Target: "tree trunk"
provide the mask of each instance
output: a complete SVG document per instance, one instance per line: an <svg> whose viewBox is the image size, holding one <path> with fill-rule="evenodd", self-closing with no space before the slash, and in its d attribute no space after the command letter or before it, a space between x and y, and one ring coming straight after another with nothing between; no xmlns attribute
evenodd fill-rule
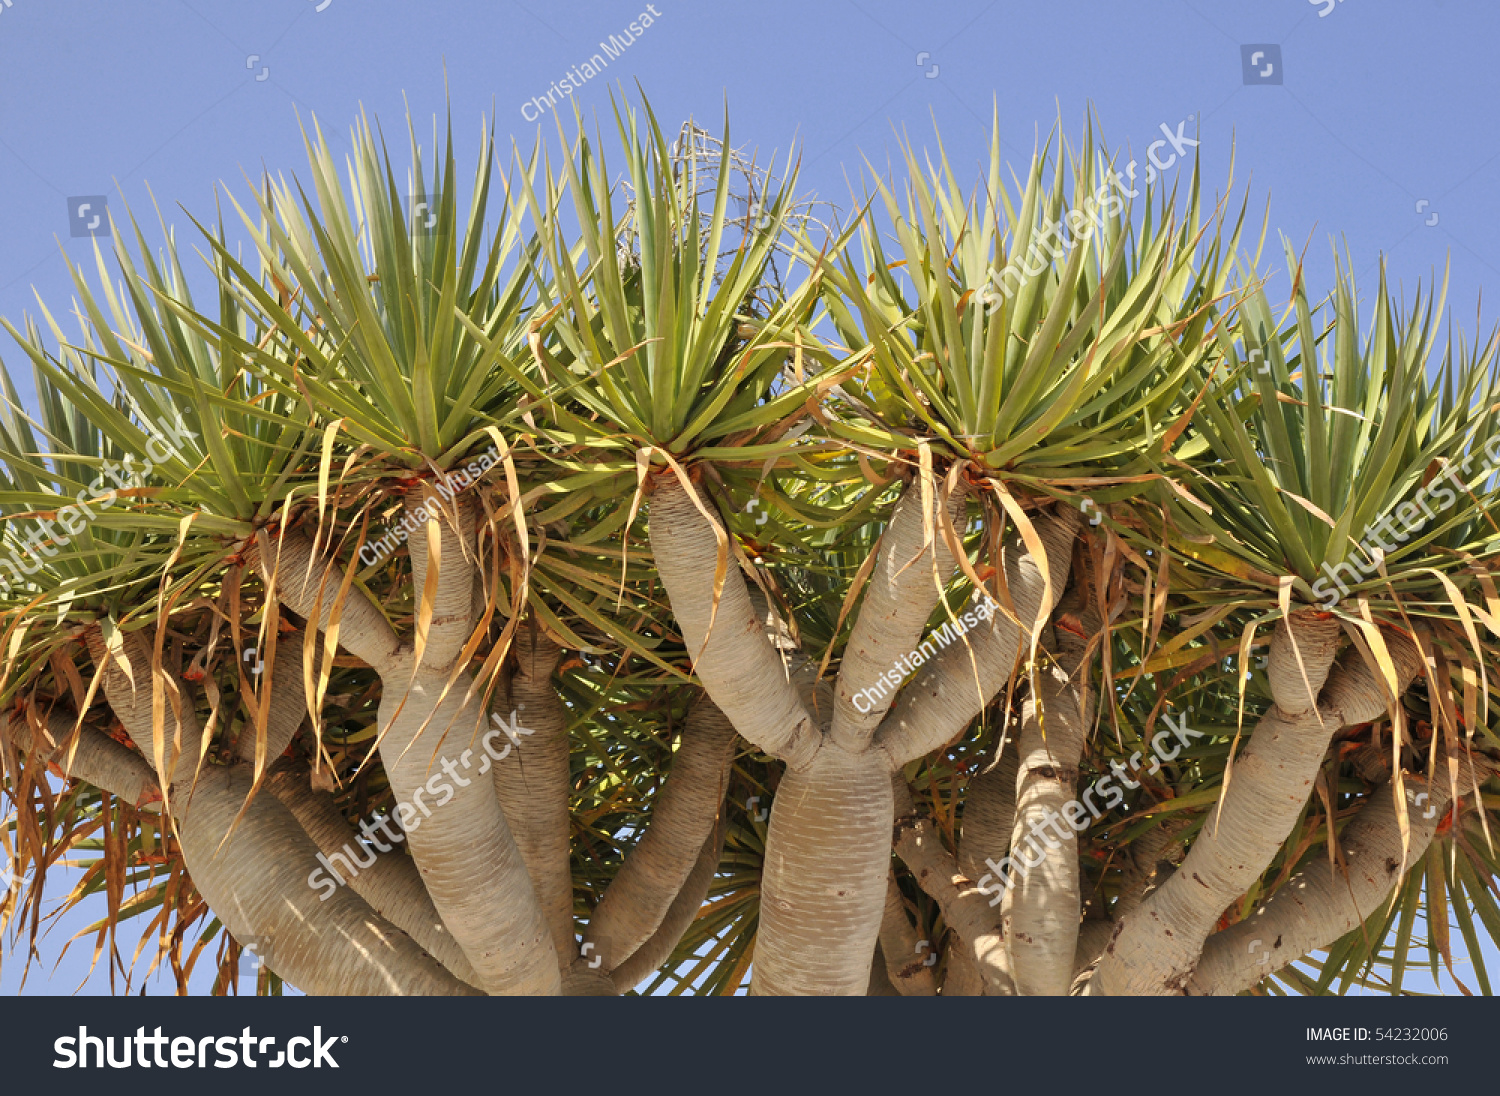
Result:
<svg viewBox="0 0 1500 1096"><path fill-rule="evenodd" d="M510 683L511 711L491 713L504 721L512 717L531 732L494 764L494 786L551 933L553 945L564 969L578 957L578 946L574 931L570 807L571 773L567 715L552 679L562 650L534 627L520 627L513 642L517 666Z"/></svg>
<svg viewBox="0 0 1500 1096"><path fill-rule="evenodd" d="M889 768L875 752L851 754L830 743L824 746L805 769L788 768L773 802L763 872L760 922L751 992L757 995L865 996L869 981L870 961L879 933L890 861L893 814Z"/></svg>

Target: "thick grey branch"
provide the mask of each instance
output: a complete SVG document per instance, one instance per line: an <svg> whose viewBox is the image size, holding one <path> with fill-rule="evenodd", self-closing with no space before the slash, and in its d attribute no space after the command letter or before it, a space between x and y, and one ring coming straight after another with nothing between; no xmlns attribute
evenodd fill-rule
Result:
<svg viewBox="0 0 1500 1096"><path fill-rule="evenodd" d="M702 908L721 859L728 828L726 817L721 814L718 824L705 842L693 867L654 933L638 950L611 972L612 983L619 993L627 992L660 968L667 961Z"/></svg>
<svg viewBox="0 0 1500 1096"><path fill-rule="evenodd" d="M47 716L45 728L40 734L16 713L0 717L0 740L7 741L23 752L35 753L48 765L71 777L98 788L140 809L160 809L161 791L155 772L142 757L90 726L82 726L75 749L69 750L74 723L73 717L54 711Z"/></svg>
<svg viewBox="0 0 1500 1096"><path fill-rule="evenodd" d="M986 621L976 619L984 599L976 598L970 605L978 624L924 665L915 678L904 687L896 703L874 735L874 744L887 755L893 771L954 739L1005 686L1016 667L1023 640L1023 627L1000 610ZM1041 571L1025 547L1010 543L1002 548L1002 561L1009 593L1021 622L1029 629L1042 603L1045 587ZM1037 523L1047 554L1054 606L1062 593L1071 567L1072 545L1081 515L1068 510Z"/></svg>
<svg viewBox="0 0 1500 1096"><path fill-rule="evenodd" d="M941 518L943 499L934 498L925 531L921 483L913 480L901 494L880 544L868 586L841 658L834 703L831 735L846 748L857 751L866 745L895 698L897 690L889 675L900 674L897 662L918 646L926 623L939 602L939 583L946 586L957 566L943 534ZM964 492L961 485L947 498L947 515L962 536L964 525Z"/></svg>
<svg viewBox="0 0 1500 1096"><path fill-rule="evenodd" d="M290 529L283 536L271 538L267 552L263 555L258 545L252 545L246 553L269 586L274 572L276 594L281 602L327 632L345 575L345 567L325 552L314 558L312 540L299 530ZM379 608L360 587L351 585L341 607L338 644L381 673L388 669L399 645L397 637Z"/></svg>
<svg viewBox="0 0 1500 1096"><path fill-rule="evenodd" d="M1404 778L1410 841L1404 859L1393 786L1380 784L1339 836L1346 867L1340 868L1322 857L1284 884L1245 920L1209 938L1187 991L1195 995L1224 995L1244 992L1287 964L1328 946L1363 924L1384 904L1409 870L1424 857L1451 804L1451 785L1442 772L1432 783L1410 773ZM1471 794L1489 771L1464 763L1458 783L1460 794Z"/></svg>
<svg viewBox="0 0 1500 1096"><path fill-rule="evenodd" d="M424 612L430 611L420 670L448 671L472 634L474 623L473 593L477 571L476 521L473 503L465 496L445 501L428 486L421 496L409 495L405 507L407 516L416 526L407 542L419 608L417 628L421 636ZM431 556L433 542L438 546L439 556L435 561Z"/></svg>
<svg viewBox="0 0 1500 1096"><path fill-rule="evenodd" d="M517 665L510 683L510 700L518 723L531 732L494 765L494 784L508 823L525 865L563 967L570 965L579 952L574 933L571 855L570 778L570 747L565 710L552 679L562 650L534 627L523 625L517 632L512 646ZM494 712L503 720L511 713Z"/></svg>
<svg viewBox="0 0 1500 1096"><path fill-rule="evenodd" d="M694 868L721 815L737 738L733 726L706 695L693 705L662 790L653 803L645 831L629 853L595 909L584 935L609 970L639 949L657 930Z"/></svg>
<svg viewBox="0 0 1500 1096"><path fill-rule="evenodd" d="M674 479L662 479L651 498L649 532L653 555L685 642L695 659L695 670L713 700L745 738L766 752L783 759L794 769L807 765L823 740L813 717L804 707L781 656L764 633L764 624L753 608L744 579L731 556L727 562L723 588L714 614L714 577L720 561L718 542L711 526L682 485Z"/></svg>
<svg viewBox="0 0 1500 1096"><path fill-rule="evenodd" d="M1271 642L1269 671L1274 703L1257 725L1250 742L1235 763L1221 806L1196 838L1181 868L1145 900L1110 944L1089 987L1092 995L1145 995L1183 993L1203 947L1223 911L1262 874L1290 832L1305 803L1334 733L1349 722L1373 719L1386 710L1386 691L1351 648L1334 666L1333 655L1339 632L1336 620L1294 616L1291 624L1281 620ZM1397 664L1402 691L1422 665L1415 644L1392 636L1387 641Z"/></svg>
<svg viewBox="0 0 1500 1096"><path fill-rule="evenodd" d="M317 848L291 813L271 795L251 796L252 782L247 766L205 766L189 791L188 781L194 774L201 734L190 698L182 697L180 718L167 703L164 734L182 744L179 758L162 766L173 773L171 804L186 864L195 886L237 941L254 946L271 970L308 994L470 994L474 993L347 888L338 888L324 902L309 881L320 869ZM153 731L149 633L113 634L108 645L96 631L88 637L101 669L104 694L129 735L144 750L150 747Z"/></svg>
<svg viewBox="0 0 1500 1096"><path fill-rule="evenodd" d="M369 847L346 821L330 793L313 790L305 767L272 770L267 779L265 788L287 807L319 849L324 860L333 866L331 873L344 880L373 909L403 931L458 978L471 985L478 985L478 976L443 923L423 885L414 861L398 847L385 853ZM381 828L369 828L370 841L380 841Z"/></svg>
<svg viewBox="0 0 1500 1096"><path fill-rule="evenodd" d="M889 876L877 953L882 957L887 977L901 996L935 996L937 988L932 965L939 955L934 941L919 938L907 912L904 900L893 871Z"/></svg>

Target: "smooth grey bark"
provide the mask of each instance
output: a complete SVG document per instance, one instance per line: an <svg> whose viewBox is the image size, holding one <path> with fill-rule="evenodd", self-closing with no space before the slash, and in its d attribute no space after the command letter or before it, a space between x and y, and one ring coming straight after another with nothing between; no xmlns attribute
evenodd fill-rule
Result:
<svg viewBox="0 0 1500 1096"><path fill-rule="evenodd" d="M669 906L657 929L637 950L610 973L611 982L617 992L626 993L659 969L666 963L688 929L702 909L722 858L728 828L727 817L721 812L717 826L705 842L691 871Z"/></svg>
<svg viewBox="0 0 1500 1096"><path fill-rule="evenodd" d="M973 955L987 994L999 996L1013 994L1005 952L999 912L984 889L958 869L958 861L944 848L940 834L930 820L917 814L904 778L898 773L892 779L897 819L894 840L896 854L909 868L919 886L940 906L946 924L959 940L954 952L966 950Z"/></svg>
<svg viewBox="0 0 1500 1096"><path fill-rule="evenodd" d="M105 791L138 809L160 811L161 794L156 774L145 760L108 736L87 725L80 728L76 744L71 748L75 719L55 709L35 729L23 718L14 714L0 715L0 744L8 744L25 753L35 753L48 767L54 767L66 777L77 779ZM18 772L11 771L12 781L18 778Z"/></svg>
<svg viewBox="0 0 1500 1096"><path fill-rule="evenodd" d="M898 661L908 655L939 603L939 586L946 586L958 568L943 534L943 509L961 539L965 525L963 486L925 507L920 484L913 482L902 492L877 550L876 559L845 650L835 690L830 738L849 750L863 750L897 695L895 687L875 688ZM934 496L942 485L932 484Z"/></svg>
<svg viewBox="0 0 1500 1096"><path fill-rule="evenodd" d="M1085 920L1080 927L1074 962L1074 980L1069 992L1076 995L1085 988L1104 952L1125 919L1159 886L1176 870L1187 851L1175 837L1190 824L1186 819L1169 817L1131 842L1124 852L1124 862L1118 896L1106 915Z"/></svg>
<svg viewBox="0 0 1500 1096"><path fill-rule="evenodd" d="M312 540L299 530L291 529L264 544L254 543L246 550L246 558L257 567L268 584L275 579L275 594L282 603L318 626L326 635L334 623L334 610L338 610L338 644L380 673L389 668L400 642L381 610L358 588L351 585L340 602L340 595L346 575L344 568L332 557L314 554Z"/></svg>
<svg viewBox="0 0 1500 1096"><path fill-rule="evenodd" d="M872 750L849 751L827 740L816 718L808 711L779 651L767 636L738 569L730 559L715 614L714 577L721 560L715 526L676 479L662 479L652 496L649 528L653 554L674 613L706 691L745 739L788 762L772 807L762 882L761 917L752 994L865 995L882 911L892 818L888 767Z"/></svg>
<svg viewBox="0 0 1500 1096"><path fill-rule="evenodd" d="M957 854L959 869L968 878L978 880L989 870L985 861L992 859L998 862L1008 853L1014 821L1017 777L1019 762L1015 739L998 743L997 755L968 781L964 795Z"/></svg>
<svg viewBox="0 0 1500 1096"><path fill-rule="evenodd" d="M274 657L261 687L262 695L267 698L266 732L264 746L258 742L254 726L246 726L235 745L236 753L246 761L268 768L283 754L308 716L304 656L305 630L299 627L278 638ZM316 657L320 652L322 645L319 641L314 652Z"/></svg>
<svg viewBox="0 0 1500 1096"><path fill-rule="evenodd" d="M1188 824L1186 820L1166 819L1131 843L1127 851L1119 897L1112 911L1116 921L1122 920L1136 910L1145 899L1174 872L1186 854L1186 850L1175 838Z"/></svg>
<svg viewBox="0 0 1500 1096"><path fill-rule="evenodd" d="M875 734L873 745L887 755L892 772L944 745L958 736L1009 681L1028 636L1028 631L1038 615L1047 587L1039 566L1023 546L1013 543L1002 546L1001 553L1007 587L1021 624L1000 611L965 635L966 642L954 642L924 666L905 687ZM1037 523L1038 533L1046 550L1052 602L1047 608L1049 615L1063 591L1071 568L1072 547L1082 515L1066 509ZM977 597L969 605L974 608L983 603Z"/></svg>
<svg viewBox="0 0 1500 1096"><path fill-rule="evenodd" d="M373 667L382 680L379 752L425 889L488 993L556 995L562 989L558 956L523 858L509 830L481 742L488 720L472 675L457 660L473 629L474 515L468 502L440 506L434 494L407 497L408 516L428 514L408 541L419 605L417 643L402 645L375 604L357 587L345 591L337 642ZM254 554L266 580L283 602L327 631L332 622L332 608L349 576L338 560L313 556L307 537L292 532Z"/></svg>
<svg viewBox="0 0 1500 1096"><path fill-rule="evenodd" d="M881 944L877 942L871 965L869 984L866 992L866 996L901 996L901 992L891 980L887 961L884 956Z"/></svg>
<svg viewBox="0 0 1500 1096"><path fill-rule="evenodd" d="M1003 684L1014 667L1024 629L1001 614L973 629L969 643L950 646L905 687L871 742L854 750L822 731L800 699L774 646L766 638L736 566L728 566L714 617L714 573L721 562L717 526L677 479L661 478L651 501L650 538L658 571L705 688L743 736L788 762L773 805L763 875L761 917L752 994L865 995L881 918L894 811L889 775L912 757L925 754L959 731ZM891 670L872 659L892 647L916 650L925 621L884 613L878 600L868 651L846 651L841 672L860 682ZM1014 578L1009 592L1030 627L1048 588L1035 564L1017 550L1003 562ZM1077 514L1042 521L1041 536L1049 548L1049 572L1066 577L1078 520ZM977 648L982 667L976 684L968 648ZM917 719L910 714L933 702L938 714ZM961 689L959 655L969 688ZM844 737L858 747L863 739L856 733Z"/></svg>
<svg viewBox="0 0 1500 1096"><path fill-rule="evenodd" d="M1062 812L1074 798L1085 731L1066 674L1057 665L1044 665L1033 674L1037 692L1025 699L1020 737L1015 819L1011 842L1014 863L1022 863L1021 843L1041 853L1039 862L1027 869L1012 869L1001 906L1003 930L1009 950L1017 991L1021 996L1065 995L1070 985L1080 916L1077 836Z"/></svg>
<svg viewBox="0 0 1500 1096"><path fill-rule="evenodd" d="M380 755L396 801L412 810L401 818L412 854L433 902L490 995L556 995L562 990L559 958L524 861L506 821L481 742L490 731L479 688L469 672L454 663L472 628L473 551L474 521L471 507L459 506L457 527L447 513L438 522L436 578L429 568L429 537L419 529L408 541L415 587L431 605L432 615L420 664L415 651L402 646L384 675L379 711ZM411 496L407 503L410 516L430 505Z"/></svg>
<svg viewBox="0 0 1500 1096"><path fill-rule="evenodd" d="M973 949L957 939L947 951L947 966L940 994L945 997L980 996L985 995L985 982Z"/></svg>
<svg viewBox="0 0 1500 1096"><path fill-rule="evenodd" d="M714 608L714 576L720 563L719 544L711 525L675 478L660 481L650 499L649 534L653 555L696 672L713 699L743 737L763 751L786 761L791 769L807 764L823 739L813 716L806 710L779 653L764 634L764 625L753 606L743 578L730 555L716 612Z"/></svg>
<svg viewBox="0 0 1500 1096"><path fill-rule="evenodd" d="M106 638L97 626L87 632L85 642L101 679L102 688L112 710L156 774L166 798L187 792L200 771L202 736L191 701L166 674L152 674L151 640L155 629L128 633L115 630ZM161 691L162 723L155 722L154 707L157 689Z"/></svg>
<svg viewBox="0 0 1500 1096"><path fill-rule="evenodd" d="M569 801L571 777L567 715L552 679L563 651L533 625L518 628L512 642L516 666L508 687L512 712L491 712L503 720L511 717L531 732L493 765L494 785L507 821L534 888L560 962L565 969L578 957L578 945L575 939Z"/></svg>
<svg viewBox="0 0 1500 1096"><path fill-rule="evenodd" d="M371 908L391 922L464 983L477 987L479 978L439 916L422 883L414 861L399 848L377 851L346 822L331 793L314 790L306 767L278 760L308 717L304 665L304 631L299 628L280 637L265 688L269 706L263 756L270 769L265 778L265 788L288 808L325 857L355 855L357 869L346 882ZM235 747L241 758L254 764L260 745L254 733L242 733ZM377 829L370 840L384 844ZM371 859L369 866L359 866L367 854ZM321 640L313 652L320 656Z"/></svg>
<svg viewBox="0 0 1500 1096"><path fill-rule="evenodd" d="M611 971L641 948L658 929L696 866L720 819L733 760L736 737L734 727L706 695L701 697L692 706L661 792L653 802L648 825L606 889L585 930L584 940L594 945L590 954L603 956L604 970Z"/></svg>
<svg viewBox="0 0 1500 1096"><path fill-rule="evenodd" d="M174 765L169 761L159 772L171 772L170 804L188 871L197 889L236 940L253 945L272 971L307 994L404 995L465 994L475 993L347 888L340 888L323 902L307 880L319 869L316 847L290 812L271 795L251 795L253 782L247 765L197 767L201 733L191 702L184 697L179 710L166 703L161 735L182 745ZM153 726L152 693L166 683L151 672L148 639L146 635L113 633L107 642L95 628L87 638L101 676L104 695L135 745L146 753L158 731Z"/></svg>
<svg viewBox="0 0 1500 1096"><path fill-rule="evenodd" d="M1346 866L1335 866L1321 856L1265 900L1247 919L1210 937L1187 989L1191 995L1227 995L1246 991L1287 964L1330 945L1365 922L1384 905L1411 868L1423 859L1452 802L1450 783L1441 776L1432 782L1410 773L1404 777L1409 842L1404 857L1392 783L1380 784L1338 837ZM1460 795L1470 795L1490 774L1489 767L1464 763L1458 784Z"/></svg>
<svg viewBox="0 0 1500 1096"><path fill-rule="evenodd" d="M1334 652L1339 633L1338 622L1310 614L1279 621L1270 646L1268 669L1274 703L1257 725L1248 746L1235 761L1221 807L1199 833L1181 867L1143 902L1109 945L1088 987L1092 995L1147 995L1184 993L1202 948L1225 908L1262 874L1290 832L1307 799L1333 735L1344 726L1377 719L1395 700L1351 647L1334 665ZM1422 664L1413 642L1391 636L1386 642L1395 661L1402 692Z"/></svg>
<svg viewBox="0 0 1500 1096"><path fill-rule="evenodd" d="M773 801L762 880L761 916L752 987L752 994L854 996L866 994L870 961L882 918L893 820L890 774L884 760L871 751L854 754L827 742L804 769L787 769Z"/></svg>
<svg viewBox="0 0 1500 1096"><path fill-rule="evenodd" d="M1081 911L1077 833L1092 820L1076 801L1079 765L1094 713L1089 686L1089 636L1098 634L1100 622L1086 604L1088 592L1085 582L1075 582L1058 606L1059 625L1043 636L1048 656L1032 675L1033 691L1025 698L1017 751L1018 760L1012 849L1018 849L1022 841L1042 841L1048 848L1039 865L1019 875L1013 873L1002 902L1002 925L1017 991L1022 996L1066 995L1073 980Z"/></svg>
<svg viewBox="0 0 1500 1096"><path fill-rule="evenodd" d="M933 972L935 961L939 958L938 941L920 938L907 912L904 898L893 872L888 875L887 889L877 951L888 980L900 996L936 996L937 986ZM878 983L872 967L872 988Z"/></svg>
<svg viewBox="0 0 1500 1096"><path fill-rule="evenodd" d="M958 865L963 875L978 882L990 908L997 910L989 862L1001 863L1009 852L1014 821L1018 771L1020 762L1009 722L1002 729L996 757L970 780L965 792L958 849ZM993 928L980 934L957 950L966 954L957 988L966 992L970 983L966 967L971 966L979 983L979 993L997 996L1016 995L1011 958L1003 933L1001 917L996 916Z"/></svg>
<svg viewBox="0 0 1500 1096"><path fill-rule="evenodd" d="M403 931L461 981L477 986L479 977L444 924L424 887L414 862L399 846L384 852L369 847L344 818L331 794L311 788L306 768L275 768L267 775L264 788L287 807L324 856L337 865L336 855L355 854L356 866L369 859L346 883L381 916ZM375 840L382 831L374 829Z"/></svg>
<svg viewBox="0 0 1500 1096"><path fill-rule="evenodd" d="M1017 620L999 612L966 635L967 643L954 643L926 665L906 688L876 733L874 742L895 769L955 738L1004 687L1015 670L1049 587L1040 567L1025 548L1015 543L1003 546L1001 563ZM934 887L948 892L954 915L962 918L959 947L970 951L987 995L1015 994L1011 958L997 908L991 907L992 889L975 883L989 876L985 859L1002 860L1008 850L1015 798L1016 756L1013 748L1000 754L1003 776L983 773L972 782L965 804L965 835L960 842L957 870L947 886L942 886L942 870L928 874ZM1046 606L1049 616L1060 599L1071 570L1073 544L1080 523L1078 514L1066 510L1037 523L1046 553L1052 603ZM969 955L965 955L957 988L965 990Z"/></svg>
<svg viewBox="0 0 1500 1096"><path fill-rule="evenodd" d="M238 767L205 772L179 820L183 856L196 888L240 943L254 943L268 966L286 981L311 995L474 995L480 992L457 978L350 889L341 887L324 902L307 881L318 868L317 848L293 815L271 795L254 795L238 825L229 830L251 790L251 774Z"/></svg>
<svg viewBox="0 0 1500 1096"><path fill-rule="evenodd" d="M1070 986L1070 994L1076 994L1080 986L1080 977L1086 973L1091 977L1093 968L1111 939L1117 926L1116 922L1108 920L1086 920L1080 925L1073 966L1073 981Z"/></svg>

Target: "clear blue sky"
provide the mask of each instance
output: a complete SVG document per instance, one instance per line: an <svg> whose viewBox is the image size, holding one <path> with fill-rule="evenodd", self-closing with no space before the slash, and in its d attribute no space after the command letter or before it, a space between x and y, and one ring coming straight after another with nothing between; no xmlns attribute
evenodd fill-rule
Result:
<svg viewBox="0 0 1500 1096"><path fill-rule="evenodd" d="M1309 282L1326 288L1331 270L1329 239L1346 240L1369 287L1379 256L1387 255L1392 281L1409 288L1452 261L1451 307L1471 331L1483 285L1500 288L1500 78L1492 54L1500 33L1500 6L1475 0L1077 0L1064 5L1008 0L915 4L884 0L761 0L746 6L659 0L654 24L578 96L586 112L607 112L610 87L639 80L665 126L692 115L716 129L727 96L736 142L784 150L795 135L803 144L803 184L841 202L864 157L884 166L895 126L926 142L935 116L955 167L978 165L994 100L1007 153L1019 166L1059 114L1075 136L1091 104L1111 145L1130 145L1141 160L1162 126L1200 139L1209 193L1223 187L1234 142L1237 193L1248 187L1258 217L1269 197L1273 253L1278 228L1300 244L1311 238ZM522 117L522 106L620 32L646 7L631 0L394 3L389 0L150 0L0 0L0 314L16 320L35 307L34 290L60 312L72 298L60 250L87 260L90 240L70 237L69 197L102 195L149 215L148 187L186 240L191 230L179 207L210 217L221 180L243 195L245 173L300 170L305 164L296 114L317 115L331 135L343 134L362 105L380 117L399 152L407 106L424 131L449 98L461 155L473 155L483 113L528 146L538 127ZM90 948L84 943L49 983L34 976L28 992L70 992L82 979ZM1283 82L1245 84L1247 44L1264 53L1254 67ZM14 993L19 962L5 961L0 993ZM49 969L65 929L42 949ZM0 357L17 370L20 353L0 345Z"/></svg>

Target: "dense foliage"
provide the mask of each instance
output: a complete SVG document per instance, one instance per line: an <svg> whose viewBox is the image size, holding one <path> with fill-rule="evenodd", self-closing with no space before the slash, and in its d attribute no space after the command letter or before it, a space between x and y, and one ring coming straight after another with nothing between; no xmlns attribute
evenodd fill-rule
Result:
<svg viewBox="0 0 1500 1096"><path fill-rule="evenodd" d="M309 615L276 594L293 576L265 565L290 530L348 569L327 600L369 597L397 635L436 636L438 567L464 555L479 594L458 662L494 710L510 712L517 643L561 648L553 683L566 715L567 829L574 914L586 923L653 818L704 683L654 552L653 501L670 488L699 501L718 548L712 603L742 575L789 670L831 677L852 660L851 636L900 498L920 500L918 567L930 595L911 652L982 590L1027 636L1002 689L982 691L982 711L900 768L895 851L914 826L955 868L959 891L992 893L960 841L975 780L1005 770L1002 744L1038 714L1039 677L1073 634L1091 702L1069 798L1114 777L1118 794L1077 833L1078 925L1114 930L1214 823L1250 731L1271 707L1277 622L1338 623L1328 639L1388 688L1385 714L1326 730L1312 786L1269 858L1216 914L1225 933L1300 873L1344 857L1335 835L1382 796L1392 801L1407 862L1361 925L1254 973L1262 992L1337 992L1357 983L1398 990L1410 963L1452 963L1454 923L1475 966L1460 982L1488 994L1479 940L1500 938L1489 758L1499 756L1488 677L1500 635L1496 342L1443 327L1441 296L1419 290L1407 304L1381 279L1363 298L1340 263L1327 299L1311 299L1300 253L1284 248L1291 300L1273 306L1263 283L1273 267L1241 205L1204 203L1197 170L1174 191L1130 182L1089 131L1076 149L1053 139L1011 183L994 140L981 178L966 190L944 154L907 148L896 175L872 176L845 216L801 193L794 160L761 168L691 125L671 144L649 112L620 110L618 160L588 128L507 164L485 134L472 181L460 176L450 132L399 178L380 135L362 119L346 175L317 130L300 180L269 175L211 219L154 247L134 220L114 224L113 253L75 272L76 323L48 310L8 329L31 367L34 401L5 373L0 452L3 693L13 733L2 738L17 879L0 921L33 940L63 863L83 867L69 900L99 910L94 948L123 977L133 958L121 928L183 984L206 956L230 993L240 952L189 872L168 799L194 793L176 777L133 801L83 778L74 755L85 730L111 736L158 773L170 770L187 709L203 728L195 771L242 766L263 798L281 770L359 823L397 806L380 740L382 675L349 648L319 643ZM761 924L762 866L784 764L764 741L739 739L719 803L721 852L703 904L643 991L732 993L747 981ZM879 937L901 992L960 991L955 898L902 855L892 857L895 909ZM109 697L100 650L131 634L148 638L152 734L144 747ZM1035 615L1017 611L1006 553L1047 563L1048 529L1064 515L1067 589L1047 590ZM474 510L474 536L454 553L437 515L408 517L439 485ZM420 738L430 757L472 741L468 726L433 724ZM276 739L274 694L295 682L294 737ZM1409 790L1443 785L1444 813L1424 828ZM1171 725L1196 731L1168 760L1151 744ZM419 584L410 545L434 561ZM908 962L891 962L892 941L910 938Z"/></svg>

